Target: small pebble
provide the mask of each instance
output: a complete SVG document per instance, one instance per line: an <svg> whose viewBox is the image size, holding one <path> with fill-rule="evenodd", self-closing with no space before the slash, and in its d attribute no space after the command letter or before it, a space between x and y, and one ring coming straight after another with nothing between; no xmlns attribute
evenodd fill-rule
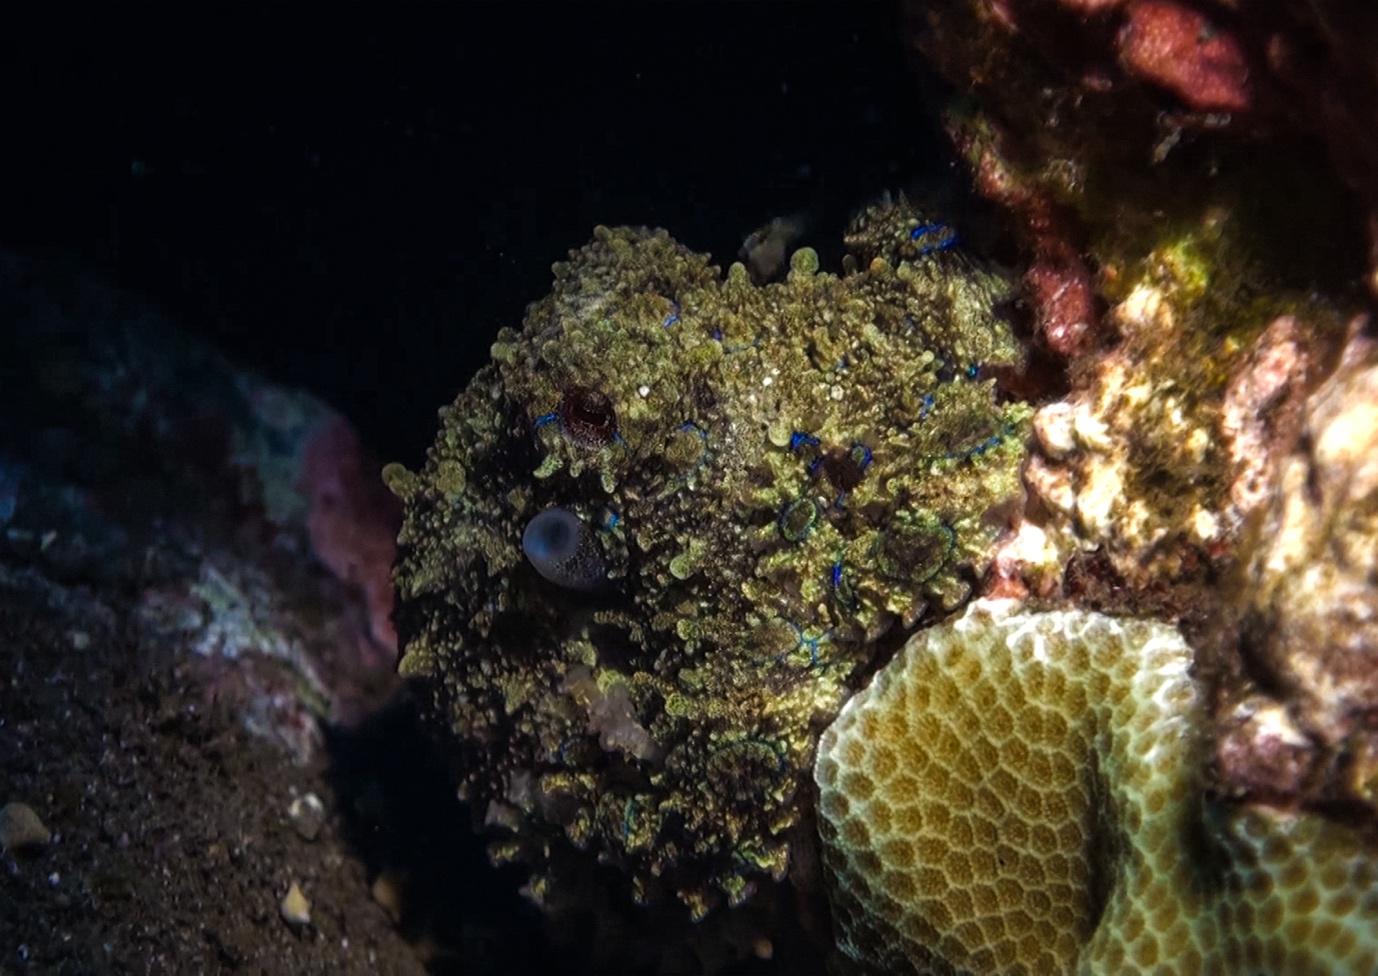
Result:
<svg viewBox="0 0 1378 976"><path fill-rule="evenodd" d="M1045 406L1036 413L1033 422L1033 430L1044 453L1053 458L1063 458L1077 447L1074 426L1073 409L1069 403L1057 402Z"/></svg>
<svg viewBox="0 0 1378 976"><path fill-rule="evenodd" d="M8 852L47 845L51 839L51 833L34 810L26 804L18 802L10 802L0 808L0 849Z"/></svg>
<svg viewBox="0 0 1378 976"><path fill-rule="evenodd" d="M394 878L389 873L385 872L378 876L371 887L371 894L376 903L383 908L395 925L401 918L401 894Z"/></svg>
<svg viewBox="0 0 1378 976"><path fill-rule="evenodd" d="M317 837L324 822L325 816L324 804L315 793L308 793L294 799L289 808L289 816L296 831L304 840L312 841Z"/></svg>
<svg viewBox="0 0 1378 976"><path fill-rule="evenodd" d="M310 924L310 903L300 888L297 882L293 881L288 891L281 901L280 906L280 912L284 920L293 927L303 927Z"/></svg>

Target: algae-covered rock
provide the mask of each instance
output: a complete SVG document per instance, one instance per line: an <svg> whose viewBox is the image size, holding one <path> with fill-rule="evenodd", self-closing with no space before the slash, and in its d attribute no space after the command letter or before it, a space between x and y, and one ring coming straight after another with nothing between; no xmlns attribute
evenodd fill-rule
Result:
<svg viewBox="0 0 1378 976"><path fill-rule="evenodd" d="M1295 445L1278 459L1273 496L1253 516L1245 534L1240 566L1230 587L1242 615L1241 651L1255 680L1276 702L1240 706L1267 715L1282 702L1287 708L1274 718L1231 724L1220 749L1223 778L1247 792L1275 790L1279 781L1297 780L1293 792L1319 803L1366 806L1370 817L1378 803L1378 736L1371 717L1378 712L1378 345L1357 330L1345 347L1339 366L1303 404ZM1304 773L1277 776L1277 769L1300 762Z"/></svg>
<svg viewBox="0 0 1378 976"><path fill-rule="evenodd" d="M451 735L463 794L487 822L507 831L493 853L534 864L533 896L549 893L545 864L572 844L624 869L642 900L668 888L700 916L724 893L733 903L749 896L753 879L785 875L791 829L801 821L816 734L836 713L892 629L959 606L983 571L1009 499L1017 495L1028 408L998 397L986 367L1015 365L1020 351L995 308L1008 293L1005 281L958 252L951 229L910 212L902 202L878 205L849 231L850 274L821 273L813 250L795 252L786 281L757 288L739 264L725 275L660 231L598 228L593 241L556 267L553 293L529 308L523 329L500 331L489 364L442 415L441 432L420 473L390 467L385 475L406 508L396 575L404 673L422 679L436 723Z"/></svg>

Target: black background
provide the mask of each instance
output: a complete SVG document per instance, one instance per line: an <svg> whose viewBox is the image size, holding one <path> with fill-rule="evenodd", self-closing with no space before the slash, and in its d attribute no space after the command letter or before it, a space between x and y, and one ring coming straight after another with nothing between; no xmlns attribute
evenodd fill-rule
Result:
<svg viewBox="0 0 1378 976"><path fill-rule="evenodd" d="M435 431L434 409L450 400L484 358L497 327L519 324L524 306L549 290L551 262L587 240L595 223L656 224L725 265L751 230L775 216L802 212L827 265L848 214L885 190L953 181L953 169L920 93L928 83L911 63L894 5L651 4L638 7L432 7L371 14L323 9L310 19L257 13L214 21L182 14L93 18L74 11L60 24L15 26L3 40L6 114L0 157L0 248L76 262L161 307L183 328L207 336L240 361L286 383L311 388L352 417L382 456L416 465Z"/></svg>

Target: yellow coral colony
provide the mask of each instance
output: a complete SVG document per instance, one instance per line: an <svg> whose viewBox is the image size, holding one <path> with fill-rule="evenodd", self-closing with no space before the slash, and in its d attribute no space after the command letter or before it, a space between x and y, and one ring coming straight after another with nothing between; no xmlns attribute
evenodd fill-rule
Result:
<svg viewBox="0 0 1378 976"><path fill-rule="evenodd" d="M1378 860L1349 829L1314 815L1203 803L1196 741L1203 703L1189 672L1190 650L1173 627L1079 611L1027 613L1009 601L981 601L955 622L921 632L843 711L821 740L815 774L820 793L820 824L841 949L857 963L885 973L1268 973L1378 973Z"/></svg>

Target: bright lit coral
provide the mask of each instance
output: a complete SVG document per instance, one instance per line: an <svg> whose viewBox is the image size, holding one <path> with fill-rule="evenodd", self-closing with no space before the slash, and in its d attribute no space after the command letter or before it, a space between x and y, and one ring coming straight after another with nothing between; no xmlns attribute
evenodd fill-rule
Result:
<svg viewBox="0 0 1378 976"><path fill-rule="evenodd" d="M1378 965L1378 855L1349 828L1316 815L1203 800L1199 762L1205 709L1190 671L1191 650L1171 626L1079 611L1024 613L1011 601L980 601L955 622L924 630L850 702L822 738L816 767L821 831L842 951L878 972L1035 974L1137 972L1368 973Z"/></svg>
<svg viewBox="0 0 1378 976"><path fill-rule="evenodd" d="M1244 613L1242 649L1260 683L1288 704L1288 720L1298 726L1305 742L1325 748L1338 774L1311 789L1332 794L1324 799L1378 805L1378 734L1371 719L1378 709L1378 343L1362 335L1359 321L1337 368L1304 404L1294 451L1280 454L1275 492L1249 523L1235 589ZM1226 775L1242 771L1253 763L1222 762Z"/></svg>
<svg viewBox="0 0 1378 976"><path fill-rule="evenodd" d="M1339 315L1316 298L1282 291L1263 298L1259 293L1260 269L1246 258L1238 218L1222 207L1196 223L1157 233L1148 256L1116 266L1115 304L1105 319L1119 335L1115 346L1084 358L1075 371L1074 392L1039 409L1033 423L1038 449L1026 472L1025 482L1049 513L1065 556L1075 549L1096 548L1120 577L1137 589L1181 579L1198 579L1229 558L1243 520L1267 489L1271 452L1283 446L1308 376L1343 327Z"/></svg>
<svg viewBox="0 0 1378 976"><path fill-rule="evenodd" d="M813 250L795 252L786 281L757 288L738 264L725 275L659 231L599 228L593 241L555 269L555 291L529 308L523 330L499 333L488 365L443 415L441 432L422 472L386 471L406 510L396 577L404 673L424 679L438 723L452 733L464 794L489 822L511 829L494 853L534 864L533 895L549 893L549 861L571 844L625 869L639 899L673 891L699 916L723 895L740 902L756 878L784 876L792 828L800 821L817 732L836 714L887 631L961 604L983 570L1008 500L1016 495L1029 409L1016 401L999 402L985 368L1015 363L1019 349L996 309L1009 292L1004 281L959 252L951 230L887 202L859 219L848 239L865 266L840 277L819 271Z"/></svg>

